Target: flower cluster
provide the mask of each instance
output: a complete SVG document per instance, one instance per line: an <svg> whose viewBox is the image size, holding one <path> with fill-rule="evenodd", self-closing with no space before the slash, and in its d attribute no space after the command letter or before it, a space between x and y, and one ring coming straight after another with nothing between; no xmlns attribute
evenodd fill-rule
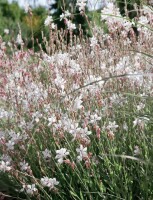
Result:
<svg viewBox="0 0 153 200"><path fill-rule="evenodd" d="M35 184L31 184L33 185L23 185L23 187L20 191L20 192L25 191L28 195L32 196L38 192L37 188L36 188Z"/></svg>
<svg viewBox="0 0 153 200"><path fill-rule="evenodd" d="M55 179L57 178L52 178L44 177L42 178L41 179L41 183L44 187L48 187L49 189L53 189L55 186L59 184L59 182Z"/></svg>
<svg viewBox="0 0 153 200"><path fill-rule="evenodd" d="M66 30L61 32L53 30L49 33L52 39L51 44L46 41L46 52L33 52L33 50L20 49L20 45L24 46L21 34L17 35L16 43L12 42L8 44L0 38L0 121L0 171L7 174L7 176L12 178L21 190L32 198L41 199L39 195L44 194L43 198L48 198L55 195L60 199L63 193L65 196L65 185L67 185L67 191L71 190L71 182L77 179L77 184L73 184L88 190L92 188L90 184L91 177L95 177L96 184L93 188L97 187L103 178L111 175L115 165L111 163L117 160L118 164L123 159L109 159L102 158L102 155L110 155L118 153L128 153L132 156L138 156L142 154L146 151L141 144L142 140L142 135L144 134L143 140L152 150L150 139L148 135L152 132L152 118L151 116L152 100L149 107L148 102L153 96L152 56L153 52L152 11L146 7L142 7L142 12L137 18L132 21L120 15L119 10L114 4L110 3L101 12L102 20L107 26L108 29L106 33L102 28L95 25L92 30L93 34L90 38L86 39L82 38L82 34L77 37L73 36L73 31L76 27L71 20L71 15L69 11L64 11L60 17L66 24ZM44 22L45 26L49 26L53 29L54 25L52 16L48 16ZM78 0L77 5L82 13L85 11L86 1ZM69 45L64 39L72 35L72 40ZM12 49L13 53L11 56L7 54L6 48ZM137 28L138 34L136 35L133 29L133 25ZM104 169L104 176L100 174L104 167L111 169ZM87 179L87 175L89 175L89 179L88 183L83 181ZM100 185L102 191L104 186ZM102 164L99 158L103 159ZM17 48L12 48L15 44ZM112 188L116 186L115 183Z"/></svg>

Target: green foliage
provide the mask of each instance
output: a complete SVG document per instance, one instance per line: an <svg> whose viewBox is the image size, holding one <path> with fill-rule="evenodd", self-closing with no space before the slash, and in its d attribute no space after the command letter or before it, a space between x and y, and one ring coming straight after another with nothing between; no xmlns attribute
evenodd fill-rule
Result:
<svg viewBox="0 0 153 200"><path fill-rule="evenodd" d="M44 7L40 6L32 10L33 14L31 17L30 15L25 13L23 9L19 7L18 3L14 1L13 2L9 4L7 0L3 0L5 1L0 1L0 19L1 17L0 24L0 34L7 43L8 39L10 41L15 41L18 33L19 33L19 29L21 29L23 41L28 48L32 48L33 44L32 39L33 36L34 38L34 46L35 50L39 50L38 44L37 44L36 40L37 38L40 43L42 42L42 38L41 31L46 32L47 34L47 30L44 27L44 20L47 15L47 11ZM4 33L4 29L9 29L9 31L10 31L8 35Z"/></svg>
<svg viewBox="0 0 153 200"><path fill-rule="evenodd" d="M11 30L11 34L13 35L17 33L17 24L20 20L22 15L23 15L23 10L21 9L20 8L17 3L13 2L12 4L8 4L8 2L6 1L1 1L0 4L0 19L1 17L0 24L0 35L4 36L4 29L8 29Z"/></svg>
<svg viewBox="0 0 153 200"><path fill-rule="evenodd" d="M6 2L5 4L5 2L3 3L2 1L1 6L1 12L2 16L7 17L5 18L12 19L14 21L16 21L20 19L21 14L22 10L20 9L18 4L15 2L14 2L11 4L10 5Z"/></svg>

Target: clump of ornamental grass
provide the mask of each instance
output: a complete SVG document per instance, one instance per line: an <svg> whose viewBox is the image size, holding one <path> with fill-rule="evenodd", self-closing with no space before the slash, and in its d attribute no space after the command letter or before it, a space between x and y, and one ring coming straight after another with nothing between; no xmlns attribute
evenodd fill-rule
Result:
<svg viewBox="0 0 153 200"><path fill-rule="evenodd" d="M45 53L40 46L41 51L36 53L31 50L24 50L24 42L20 33L16 41L22 49L15 48L12 43L6 44L0 39L0 105L0 188L1 196L12 196L18 199L42 199L46 200L55 199L98 199L152 199L153 195L152 165L153 161L152 112L153 85L152 70L153 37L152 26L153 13L149 7L142 7L141 14L134 21L121 17L118 9L111 3L101 11L102 24L107 26L107 33L100 27L92 27L93 36L88 39L83 38L81 32L79 38L72 34L76 27L69 18L70 14L64 12L61 18L65 20L67 27L66 31L59 32L56 28L51 16L47 17L44 24L50 28L50 41L44 40L46 47ZM77 5L83 15L86 1L78 1ZM70 43L66 43L64 38L67 31L70 37ZM6 48L12 48L12 56L6 54ZM133 29L133 25L138 28L138 36Z"/></svg>

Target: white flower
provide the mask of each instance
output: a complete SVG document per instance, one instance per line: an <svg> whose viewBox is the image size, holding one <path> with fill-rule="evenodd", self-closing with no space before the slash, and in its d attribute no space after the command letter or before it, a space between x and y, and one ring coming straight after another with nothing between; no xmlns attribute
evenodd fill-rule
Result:
<svg viewBox="0 0 153 200"><path fill-rule="evenodd" d="M127 131L128 131L128 126L126 122L124 121L123 125L123 129Z"/></svg>
<svg viewBox="0 0 153 200"><path fill-rule="evenodd" d="M9 167L10 163L8 162L0 161L0 171L7 172L5 171L10 171L11 169L10 165Z"/></svg>
<svg viewBox="0 0 153 200"><path fill-rule="evenodd" d="M37 111L33 113L32 116L32 117L37 124L42 116L42 114L38 111Z"/></svg>
<svg viewBox="0 0 153 200"><path fill-rule="evenodd" d="M1 108L0 109L0 119L3 118L12 117L13 115L13 113L11 112L9 112Z"/></svg>
<svg viewBox="0 0 153 200"><path fill-rule="evenodd" d="M76 6L77 5L79 7L79 11L84 11L86 4L87 0L77 0Z"/></svg>
<svg viewBox="0 0 153 200"><path fill-rule="evenodd" d="M121 20L117 18L117 16L121 16L119 10L119 8L116 8L114 4L111 2L109 3L108 3L106 7L101 11L101 20L111 20L115 19L116 20ZM112 16L113 15L115 16Z"/></svg>
<svg viewBox="0 0 153 200"><path fill-rule="evenodd" d="M7 34L9 34L9 29L4 29L4 33Z"/></svg>
<svg viewBox="0 0 153 200"><path fill-rule="evenodd" d="M28 164L28 163L25 162L25 160L22 162L20 162L21 170L21 171L25 171L30 168Z"/></svg>
<svg viewBox="0 0 153 200"><path fill-rule="evenodd" d="M140 154L140 150L138 146L135 146L134 149L134 155L137 156Z"/></svg>
<svg viewBox="0 0 153 200"><path fill-rule="evenodd" d="M53 29L57 28L56 27L56 26L53 22L51 25L52 30Z"/></svg>
<svg viewBox="0 0 153 200"><path fill-rule="evenodd" d="M60 16L60 22L61 20L66 18L64 13L63 12Z"/></svg>
<svg viewBox="0 0 153 200"><path fill-rule="evenodd" d="M15 145L14 141L10 140L6 143L7 149L8 150L14 150L14 145Z"/></svg>
<svg viewBox="0 0 153 200"><path fill-rule="evenodd" d="M145 104L141 103L138 105L137 106L137 110L139 111L145 108Z"/></svg>
<svg viewBox="0 0 153 200"><path fill-rule="evenodd" d="M126 19L124 20L123 21L123 25L125 30L128 32L132 25L132 24L135 25L133 20L133 22L127 21Z"/></svg>
<svg viewBox="0 0 153 200"><path fill-rule="evenodd" d="M5 50L6 48L6 43L4 42L2 42L0 46L0 49Z"/></svg>
<svg viewBox="0 0 153 200"><path fill-rule="evenodd" d="M142 118L136 118L133 122L133 127L138 126L136 125L140 126L144 126L145 122L149 121L149 118L145 117L140 117Z"/></svg>
<svg viewBox="0 0 153 200"><path fill-rule="evenodd" d="M147 32L148 29L146 29L148 28L144 26L148 25L149 21L146 16L140 16L139 18L137 28L138 26L138 31L142 31L142 30L146 32ZM147 34L148 34L149 33L147 33Z"/></svg>
<svg viewBox="0 0 153 200"><path fill-rule="evenodd" d="M27 193L27 194L31 195L35 195L33 194L36 193L38 191L35 185L36 184L31 184L33 185L23 185L23 189L21 191L25 190Z"/></svg>
<svg viewBox="0 0 153 200"><path fill-rule="evenodd" d="M57 87L59 87L63 90L64 90L66 81L58 74L57 75L57 76L55 80L54 79L54 83L55 83Z"/></svg>
<svg viewBox="0 0 153 200"><path fill-rule="evenodd" d="M83 47L79 44L76 45L76 50L81 50L82 48Z"/></svg>
<svg viewBox="0 0 153 200"><path fill-rule="evenodd" d="M96 46L98 41L97 41L96 37L92 36L94 37L90 38L91 44L90 45L91 47L95 47Z"/></svg>
<svg viewBox="0 0 153 200"><path fill-rule="evenodd" d="M79 134L81 130L81 129L82 128L78 127L78 123L72 122L71 121L70 128L69 126L67 131L71 134L72 134L73 138L75 139L78 133Z"/></svg>
<svg viewBox="0 0 153 200"><path fill-rule="evenodd" d="M81 145L79 146L81 147L76 149L77 153L79 153L79 156L77 156L78 161L82 161L82 159L87 157L88 156L87 151L87 147L83 148L83 145Z"/></svg>
<svg viewBox="0 0 153 200"><path fill-rule="evenodd" d="M5 139L6 133L1 131L0 132L0 142L2 140L3 141Z"/></svg>
<svg viewBox="0 0 153 200"><path fill-rule="evenodd" d="M143 4L143 9L142 9L144 14L147 15L145 14L152 15L153 13L153 9L152 11L151 7L144 5ZM152 0L152 2L153 2L153 1Z"/></svg>
<svg viewBox="0 0 153 200"><path fill-rule="evenodd" d="M89 124L90 123L95 123L100 120L101 120L101 117L97 115L97 113L93 114L89 116L90 118Z"/></svg>
<svg viewBox="0 0 153 200"><path fill-rule="evenodd" d="M137 118L133 121L133 127L138 126L136 125L141 125L143 123L141 119Z"/></svg>
<svg viewBox="0 0 153 200"><path fill-rule="evenodd" d="M65 16L68 17L72 16L71 15L71 14L67 9L65 12Z"/></svg>
<svg viewBox="0 0 153 200"><path fill-rule="evenodd" d="M70 20L66 20L66 22L68 30L72 30L76 29L76 25L71 22Z"/></svg>
<svg viewBox="0 0 153 200"><path fill-rule="evenodd" d="M56 122L56 116L53 114L52 116L48 118L48 123L49 121L48 126L49 126Z"/></svg>
<svg viewBox="0 0 153 200"><path fill-rule="evenodd" d="M8 43L7 43L10 48L12 45L12 43L8 41Z"/></svg>
<svg viewBox="0 0 153 200"><path fill-rule="evenodd" d="M113 122L109 122L109 126L108 124L107 129L111 130L111 131L115 132L118 127L118 126L115 121Z"/></svg>
<svg viewBox="0 0 153 200"><path fill-rule="evenodd" d="M60 183L55 179L57 178L52 178L45 177L41 178L41 183L44 187L48 187L48 188L52 189L56 186L54 185L57 185Z"/></svg>
<svg viewBox="0 0 153 200"><path fill-rule="evenodd" d="M71 14L67 9L64 14L63 12L60 16L60 22L62 19L66 19L66 18L71 16Z"/></svg>
<svg viewBox="0 0 153 200"><path fill-rule="evenodd" d="M17 36L16 43L21 45L22 43L23 45L23 41L21 35L21 34L18 34Z"/></svg>
<svg viewBox="0 0 153 200"><path fill-rule="evenodd" d="M6 154L3 154L1 158L1 160L3 160L6 164L6 161L8 165L10 165L12 160L12 158Z"/></svg>
<svg viewBox="0 0 153 200"><path fill-rule="evenodd" d="M43 157L46 159L51 158L51 151L48 150L48 149L44 149L46 150L42 151Z"/></svg>
<svg viewBox="0 0 153 200"><path fill-rule="evenodd" d="M84 106L81 105L83 101L81 99L83 98L80 96L78 97L74 100L73 109L76 110L80 109Z"/></svg>
<svg viewBox="0 0 153 200"><path fill-rule="evenodd" d="M59 164L63 163L63 159L68 155L69 155L69 153L66 148L61 148L60 150L56 150L56 155L55 159L58 159L58 163L61 163Z"/></svg>
<svg viewBox="0 0 153 200"><path fill-rule="evenodd" d="M47 18L45 20L44 24L45 26L49 26L53 21L53 20L52 16L47 16Z"/></svg>
<svg viewBox="0 0 153 200"><path fill-rule="evenodd" d="M46 113L49 112L50 108L50 104L44 104L44 110Z"/></svg>
<svg viewBox="0 0 153 200"><path fill-rule="evenodd" d="M29 3L27 2L25 2L24 7L25 13L29 13L28 12L30 8Z"/></svg>
<svg viewBox="0 0 153 200"><path fill-rule="evenodd" d="M149 23L149 21L146 16L140 16L138 22L139 23L141 24L139 25L143 24L141 25L145 25Z"/></svg>
<svg viewBox="0 0 153 200"><path fill-rule="evenodd" d="M87 135L91 135L92 132L87 129L89 128L85 127L83 130L83 127L80 131L81 135L83 138L89 136Z"/></svg>
<svg viewBox="0 0 153 200"><path fill-rule="evenodd" d="M9 133L10 138L11 136L11 141L15 143L13 144L15 144L22 140L24 138L19 134L21 133L16 133L12 131Z"/></svg>

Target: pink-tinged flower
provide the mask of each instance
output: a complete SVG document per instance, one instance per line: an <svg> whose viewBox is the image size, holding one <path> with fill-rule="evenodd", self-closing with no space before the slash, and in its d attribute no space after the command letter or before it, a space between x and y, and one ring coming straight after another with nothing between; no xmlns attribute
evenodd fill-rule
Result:
<svg viewBox="0 0 153 200"><path fill-rule="evenodd" d="M55 159L59 160L58 161L58 163L62 164L63 163L63 159L68 155L69 155L69 153L66 148L61 148L60 150L56 150L56 155Z"/></svg>
<svg viewBox="0 0 153 200"><path fill-rule="evenodd" d="M42 151L43 156L46 160L47 159L51 158L51 151L47 150L49 149L44 149L46 150Z"/></svg>
<svg viewBox="0 0 153 200"><path fill-rule="evenodd" d="M30 167L28 164L28 163L25 162L25 159L22 163L21 161L20 164L21 171L26 171L31 168Z"/></svg>
<svg viewBox="0 0 153 200"><path fill-rule="evenodd" d="M87 147L84 148L83 145L81 145L79 146L81 147L76 149L77 153L79 153L79 155L77 157L78 161L82 161L84 157L85 158L88 156L87 151Z"/></svg>
<svg viewBox="0 0 153 200"><path fill-rule="evenodd" d="M38 192L37 188L36 188L35 184L31 184L33 185L23 185L23 189L22 187L21 192L24 191L26 191L27 194L32 196L33 195Z"/></svg>
<svg viewBox="0 0 153 200"><path fill-rule="evenodd" d="M9 167L10 163L8 162L0 161L0 171L7 172L5 171L10 171L11 169L10 165Z"/></svg>
<svg viewBox="0 0 153 200"><path fill-rule="evenodd" d="M42 178L41 179L41 183L44 187L48 187L48 188L52 189L57 185L60 183L55 179L57 178L52 178L44 177Z"/></svg>
<svg viewBox="0 0 153 200"><path fill-rule="evenodd" d="M10 140L6 143L6 145L8 150L14 150L14 145L15 145L14 141Z"/></svg>

